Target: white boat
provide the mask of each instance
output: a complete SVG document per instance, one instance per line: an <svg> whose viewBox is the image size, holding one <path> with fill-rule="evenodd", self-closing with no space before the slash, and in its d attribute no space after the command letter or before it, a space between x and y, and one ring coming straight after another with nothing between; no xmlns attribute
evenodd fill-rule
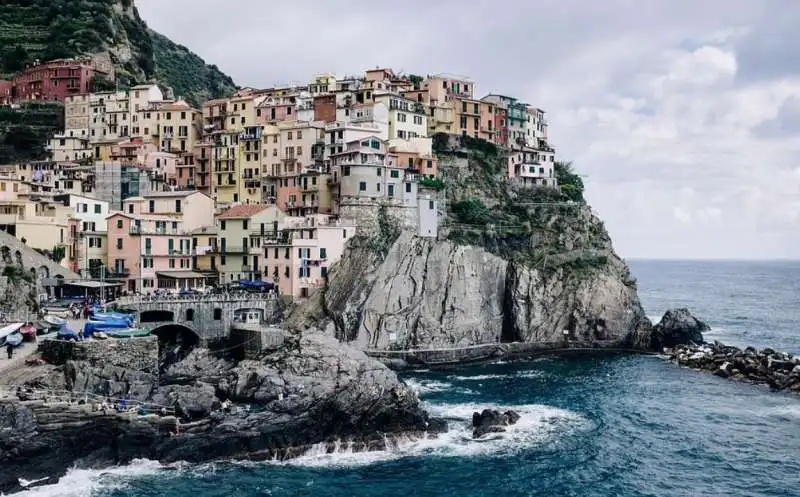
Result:
<svg viewBox="0 0 800 497"><path fill-rule="evenodd" d="M43 316L43 320L53 327L59 327L63 324L66 323L66 320L62 318L55 316L49 315Z"/></svg>
<svg viewBox="0 0 800 497"><path fill-rule="evenodd" d="M0 343L4 343L6 338L10 335L17 332L19 330L26 324L24 323L15 323L6 326L0 329Z"/></svg>

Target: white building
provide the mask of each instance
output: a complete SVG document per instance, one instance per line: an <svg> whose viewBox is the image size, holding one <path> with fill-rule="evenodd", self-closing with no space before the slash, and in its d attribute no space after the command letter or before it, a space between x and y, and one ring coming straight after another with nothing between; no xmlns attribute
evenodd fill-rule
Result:
<svg viewBox="0 0 800 497"><path fill-rule="evenodd" d="M382 93L375 96L376 102L382 103L387 106L388 110L389 134L389 139L408 139L427 136L428 131L426 106L420 102L394 94Z"/></svg>
<svg viewBox="0 0 800 497"><path fill-rule="evenodd" d="M541 151L527 147L522 150L514 151L509 154L508 161L508 177L524 186L536 186L557 187L558 185L554 170L554 159L552 153L547 153L543 155Z"/></svg>
<svg viewBox="0 0 800 497"><path fill-rule="evenodd" d="M382 141L388 140L388 122L379 123L374 121L366 120L347 120L330 123L325 126L325 158L327 159L336 154L344 152L347 144L371 137L376 137Z"/></svg>
<svg viewBox="0 0 800 497"><path fill-rule="evenodd" d="M93 150L90 144L87 136L69 136L66 132L55 134L48 142L47 149L50 155L50 160L57 162L63 162L76 161L93 157ZM77 130L71 130L72 133Z"/></svg>

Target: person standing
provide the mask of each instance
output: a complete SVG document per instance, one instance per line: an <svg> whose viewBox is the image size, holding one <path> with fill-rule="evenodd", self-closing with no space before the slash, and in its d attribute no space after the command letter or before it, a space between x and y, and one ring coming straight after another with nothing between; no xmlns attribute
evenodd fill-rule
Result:
<svg viewBox="0 0 800 497"><path fill-rule="evenodd" d="M7 350L8 359L11 360L13 356L14 348L11 344L8 344L6 348Z"/></svg>

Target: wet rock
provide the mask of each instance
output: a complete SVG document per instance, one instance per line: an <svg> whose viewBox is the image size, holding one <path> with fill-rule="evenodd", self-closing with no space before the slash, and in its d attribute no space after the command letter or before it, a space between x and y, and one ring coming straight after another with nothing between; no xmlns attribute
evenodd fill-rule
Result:
<svg viewBox="0 0 800 497"><path fill-rule="evenodd" d="M657 351L691 343L700 344L704 343L702 332L709 331L710 327L705 323L699 320L692 315L688 309L682 308L669 310L665 313L660 322L654 326L651 333L649 349Z"/></svg>
<svg viewBox="0 0 800 497"><path fill-rule="evenodd" d="M707 371L721 378L729 378L750 383L767 385L774 390L783 391L800 392L800 366L796 362L797 358L791 354L777 352L770 348L766 348L760 351L752 347L748 347L743 350L715 342L711 344L697 344L679 345L671 350L670 359L681 365L699 370Z"/></svg>
<svg viewBox="0 0 800 497"><path fill-rule="evenodd" d="M520 415L514 411L501 412L496 410L486 409L480 413L476 412L473 413L473 438L479 438L489 433L506 432L506 426L516 424L520 418Z"/></svg>

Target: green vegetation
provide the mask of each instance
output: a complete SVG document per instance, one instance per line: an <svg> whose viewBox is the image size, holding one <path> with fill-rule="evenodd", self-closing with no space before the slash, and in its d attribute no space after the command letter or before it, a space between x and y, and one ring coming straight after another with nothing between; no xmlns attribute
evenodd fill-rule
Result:
<svg viewBox="0 0 800 497"><path fill-rule="evenodd" d="M608 263L610 242L604 227L593 215L583 200L583 183L570 164L559 163L557 167L558 179L568 188L536 187L523 187L506 181L507 156L504 150L482 140L461 136L459 150L439 152L439 175L447 185L448 211L448 238L461 244L478 245L508 260L544 270L564 269L584 275ZM443 138L433 138L447 149L451 145Z"/></svg>
<svg viewBox="0 0 800 497"><path fill-rule="evenodd" d="M565 197L576 202L585 202L583 194L584 192L584 184L581 177L572 170L572 162L555 162L554 169L557 180L561 190Z"/></svg>
<svg viewBox="0 0 800 497"><path fill-rule="evenodd" d="M220 71L216 65L206 65L204 61L185 47L176 44L160 34L150 31L155 57L155 72L158 80L172 87L176 96L185 98L191 104L198 106L207 100L221 97L231 94L236 90L236 86L232 79Z"/></svg>
<svg viewBox="0 0 800 497"><path fill-rule="evenodd" d="M441 191L445 189L446 185L442 179L435 177L422 177L419 182L421 186L433 189L437 191Z"/></svg>
<svg viewBox="0 0 800 497"><path fill-rule="evenodd" d="M20 265L6 265L2 271L2 276L6 277L11 283L18 284L24 282L29 283L33 283L35 279L34 273L27 271Z"/></svg>
<svg viewBox="0 0 800 497"><path fill-rule="evenodd" d="M122 87L156 80L174 89L176 93L196 105L207 99L231 93L236 89L235 84L215 66L208 66L202 59L185 48L148 29L131 0L5 0L0 3L0 76L8 77L36 60L42 61L108 52L116 68L118 84Z"/></svg>
<svg viewBox="0 0 800 497"><path fill-rule="evenodd" d="M393 244L400 234L400 229L393 220L389 218L388 212L385 206L381 206L378 211L378 227L377 231L369 236L366 241L372 250L385 256Z"/></svg>
<svg viewBox="0 0 800 497"><path fill-rule="evenodd" d="M56 102L36 102L32 101L23 103L19 108L0 107L0 164L36 160L43 160L47 158L46 142L53 133L63 128L63 105Z"/></svg>

